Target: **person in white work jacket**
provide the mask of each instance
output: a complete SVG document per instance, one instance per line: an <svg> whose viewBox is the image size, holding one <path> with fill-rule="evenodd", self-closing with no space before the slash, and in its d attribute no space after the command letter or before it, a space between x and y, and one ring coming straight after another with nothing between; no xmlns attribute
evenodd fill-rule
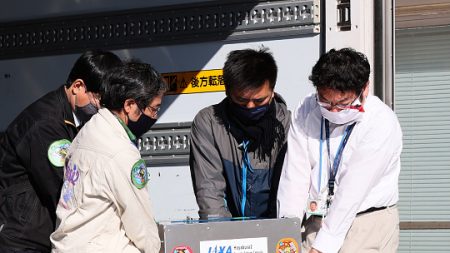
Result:
<svg viewBox="0 0 450 253"><path fill-rule="evenodd" d="M113 71L104 83L101 93L101 103L103 107L83 128L74 140L67 154L64 169L64 182L57 210L57 227L51 238L53 252L100 252L155 253L159 252L161 244L153 214L148 192L147 183L150 176L135 144L136 138L149 129L156 119L163 95L167 88L160 75L149 65L144 63L129 62Z"/></svg>
<svg viewBox="0 0 450 253"><path fill-rule="evenodd" d="M402 148L402 132L397 118L393 111L378 98L369 94L369 83L370 65L364 55L349 48L338 50L332 50L321 56L313 68L310 79L318 92L305 98L293 114L292 123L288 136L288 148L284 163L277 197L278 217L309 217L304 221L305 231L303 235L303 252L347 253L382 252L397 252L399 240L399 219L396 204L398 200L398 179L400 171L400 156ZM318 209L312 213L307 212L307 205L313 201L317 203Z"/></svg>

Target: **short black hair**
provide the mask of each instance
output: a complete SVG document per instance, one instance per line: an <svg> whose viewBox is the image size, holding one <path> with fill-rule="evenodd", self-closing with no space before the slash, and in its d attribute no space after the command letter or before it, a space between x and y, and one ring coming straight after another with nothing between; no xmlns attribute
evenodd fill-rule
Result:
<svg viewBox="0 0 450 253"><path fill-rule="evenodd" d="M236 90L246 91L245 90L258 88L262 86L267 79L271 89L274 89L276 82L278 69L275 61L272 55L267 48L263 47L259 50L248 49L231 51L228 55L223 68L223 78L227 95Z"/></svg>
<svg viewBox="0 0 450 253"><path fill-rule="evenodd" d="M87 91L98 93L100 92L102 82L107 72L116 67L121 65L123 63L118 56L111 52L98 49L90 50L83 53L77 60L72 68L70 73L66 82L66 87L69 88L75 80L82 79L86 85Z"/></svg>
<svg viewBox="0 0 450 253"><path fill-rule="evenodd" d="M312 74L308 77L316 88L330 88L344 92L353 91L357 94L359 94L365 86L369 79L370 71L370 65L365 55L350 48L343 48L339 50L332 49L328 52L322 55L312 69Z"/></svg>
<svg viewBox="0 0 450 253"><path fill-rule="evenodd" d="M149 64L143 63L136 60L132 60L127 62L126 62L120 67L113 69L105 80L103 85L103 89L100 93L102 106L112 110L120 110L127 99L134 99L140 109L144 110L155 96L163 94L167 91L167 85L159 73Z"/></svg>

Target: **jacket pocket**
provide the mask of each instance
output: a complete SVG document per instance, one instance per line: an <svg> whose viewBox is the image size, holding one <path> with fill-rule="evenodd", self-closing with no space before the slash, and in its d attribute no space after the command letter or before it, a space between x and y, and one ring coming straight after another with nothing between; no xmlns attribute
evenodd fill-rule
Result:
<svg viewBox="0 0 450 253"><path fill-rule="evenodd" d="M14 237L19 238L23 237L24 232L30 229L30 223L31 217L36 211L36 207L39 200L32 189L27 191L23 191L10 192L2 197L2 205L0 205L0 215L1 219L0 223L4 224L1 233L6 235L10 237Z"/></svg>

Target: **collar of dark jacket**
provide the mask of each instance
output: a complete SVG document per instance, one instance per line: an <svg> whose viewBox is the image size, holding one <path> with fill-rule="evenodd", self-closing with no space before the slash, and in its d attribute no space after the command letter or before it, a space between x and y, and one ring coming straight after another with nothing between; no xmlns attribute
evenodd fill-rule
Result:
<svg viewBox="0 0 450 253"><path fill-rule="evenodd" d="M64 120L65 124L69 125L75 128L76 128L76 126L74 122L73 112L65 91L65 85L62 85L57 91L58 97L61 102L61 104L63 107L63 112Z"/></svg>

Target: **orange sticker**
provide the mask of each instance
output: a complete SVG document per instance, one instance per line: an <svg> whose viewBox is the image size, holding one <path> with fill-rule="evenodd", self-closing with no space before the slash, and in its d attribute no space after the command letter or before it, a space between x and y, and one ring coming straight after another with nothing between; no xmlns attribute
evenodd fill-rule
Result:
<svg viewBox="0 0 450 253"><path fill-rule="evenodd" d="M278 244L277 242L276 253L300 253L300 249L298 246L298 244L295 239L291 238L284 238L280 240L279 240Z"/></svg>

